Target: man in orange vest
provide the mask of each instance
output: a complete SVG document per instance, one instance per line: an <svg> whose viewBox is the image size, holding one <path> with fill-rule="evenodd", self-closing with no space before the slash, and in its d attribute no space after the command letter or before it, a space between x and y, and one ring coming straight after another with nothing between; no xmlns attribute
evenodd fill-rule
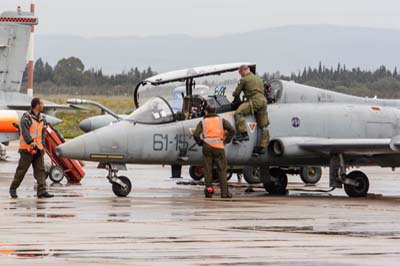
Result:
<svg viewBox="0 0 400 266"><path fill-rule="evenodd" d="M207 105L205 112L205 117L197 126L193 134L194 139L199 146L203 146L204 168L205 188L204 193L207 198L212 198L214 191L212 184L212 180L213 164L215 164L219 179L221 191L221 198L230 198L233 196L228 192L227 177L227 164L224 146L232 140L235 131L232 125L226 120L219 117L216 113L216 108L211 105Z"/></svg>
<svg viewBox="0 0 400 266"><path fill-rule="evenodd" d="M31 110L23 115L20 122L20 141L19 148L20 158L16 172L9 191L12 198L17 198L17 190L24 178L27 171L31 165L33 166L34 176L37 182L37 194L38 198L49 198L54 196L49 194L46 189L46 175L44 165L44 145L43 147L44 139L43 130L45 126L45 119L41 113L44 108L44 101L38 98L33 98L31 102Z"/></svg>

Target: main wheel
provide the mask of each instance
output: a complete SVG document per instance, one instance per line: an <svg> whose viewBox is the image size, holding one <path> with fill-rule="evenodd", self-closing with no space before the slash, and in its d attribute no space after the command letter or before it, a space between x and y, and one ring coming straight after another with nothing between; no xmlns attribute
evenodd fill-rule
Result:
<svg viewBox="0 0 400 266"><path fill-rule="evenodd" d="M49 176L50 180L54 182L55 183L60 183L64 177L64 169L59 166L55 165L50 168L48 176Z"/></svg>
<svg viewBox="0 0 400 266"><path fill-rule="evenodd" d="M300 176L302 180L305 184L315 184L319 182L321 178L322 174L322 170L321 167L313 167L307 166L309 167L304 167L300 169Z"/></svg>
<svg viewBox="0 0 400 266"><path fill-rule="evenodd" d="M260 167L246 166L243 169L243 174L244 178L248 184L257 184L261 182L260 175Z"/></svg>
<svg viewBox="0 0 400 266"><path fill-rule="evenodd" d="M271 168L270 170L271 180L272 181L263 183L265 190L271 194L278 195L282 195L286 194L287 190L286 189L288 182L287 176L285 172L282 169L278 168Z"/></svg>
<svg viewBox="0 0 400 266"><path fill-rule="evenodd" d="M348 174L347 177L348 178L357 182L358 184L359 185L355 186L344 184L344 189L346 193L349 197L366 197L368 193L369 187L369 182L368 178L363 172L359 171L353 171Z"/></svg>
<svg viewBox="0 0 400 266"><path fill-rule="evenodd" d="M117 183L112 183L112 189L115 195L119 197L124 197L128 196L131 191L132 187L131 182L127 177L123 176L118 176L120 177L116 177L126 186L124 187Z"/></svg>
<svg viewBox="0 0 400 266"><path fill-rule="evenodd" d="M189 171L189 173L192 179L196 181L200 181L204 176L204 172L203 167L199 166L190 166Z"/></svg>

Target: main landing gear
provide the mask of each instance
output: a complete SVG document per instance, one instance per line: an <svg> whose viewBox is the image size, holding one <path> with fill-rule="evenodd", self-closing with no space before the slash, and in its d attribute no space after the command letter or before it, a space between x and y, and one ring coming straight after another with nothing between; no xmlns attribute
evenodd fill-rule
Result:
<svg viewBox="0 0 400 266"><path fill-rule="evenodd" d="M330 176L329 174L330 187L335 188L344 188L346 194L350 197L365 197L368 195L369 185L369 180L365 173L358 171L353 171L349 173L346 173L346 167L343 154L332 155L330 162ZM283 195L287 193L287 186L288 182L286 173L283 169L275 167L270 168L268 167L261 167L259 172L260 180L267 192L277 195Z"/></svg>
<svg viewBox="0 0 400 266"><path fill-rule="evenodd" d="M274 195L283 195L287 194L287 190L288 180L286 173L282 169L275 167L271 168L267 167L261 167L260 170L260 180L264 187L267 192Z"/></svg>
<svg viewBox="0 0 400 266"><path fill-rule="evenodd" d="M348 174L346 173L346 169L345 162L343 154L339 154L331 156L330 165L330 186L336 188L342 188L343 185L346 193L349 197L366 197L368 193L369 187L369 181L367 176L363 172L359 171L353 171Z"/></svg>
<svg viewBox="0 0 400 266"><path fill-rule="evenodd" d="M117 176L118 171L121 170L126 170L126 166L123 164L115 164L109 163L111 164L107 164L103 165L101 164L97 167L99 168L103 168L108 170L108 174L106 177L112 185L112 189L115 195L119 197L127 197L131 191L132 189L132 185L130 179L125 176Z"/></svg>

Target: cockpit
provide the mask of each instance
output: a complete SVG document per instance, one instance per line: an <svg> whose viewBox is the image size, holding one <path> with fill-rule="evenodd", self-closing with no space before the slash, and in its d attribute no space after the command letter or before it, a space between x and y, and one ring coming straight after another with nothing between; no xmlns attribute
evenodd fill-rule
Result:
<svg viewBox="0 0 400 266"><path fill-rule="evenodd" d="M129 115L126 119L133 122L143 124L162 124L172 122L176 121L175 120L174 112L168 102L162 97L157 96L153 97L147 101L136 110Z"/></svg>
<svg viewBox="0 0 400 266"><path fill-rule="evenodd" d="M169 101L160 96L154 96L144 102L133 112L125 119L141 124L161 124L203 117L205 114L205 109L207 105L212 105L216 107L217 113L221 113L233 111L237 108L237 103L231 103L225 94L226 87L222 86L217 86L215 89L213 94L207 94L211 89L207 87L206 93L202 93L205 95L193 94L190 96L186 96L184 87L178 87L173 90ZM272 104L276 102L281 98L282 92L282 84L279 82L265 83L265 96L269 104Z"/></svg>
<svg viewBox="0 0 400 266"><path fill-rule="evenodd" d="M253 73L256 73L255 64L247 63L233 63L231 64L226 64L207 66L178 70L157 75L149 78L139 83L136 87L134 93L134 101L135 105L138 109L127 118L130 120L139 123L154 124L158 124L191 119L202 117L205 115L205 109L207 105L214 105L218 114L235 110L240 105L240 100L236 99L232 104L225 94L227 87L231 90L237 84L232 84L232 78L237 78L237 74L231 74L238 70L241 65L248 65ZM265 85L264 95L270 104L278 102L281 97L282 91L282 87L272 82ZM168 101L160 97L161 91L169 92L166 97ZM142 105L138 103L150 97L153 97ZM215 88L212 93L210 85ZM209 76L215 76L210 81ZM221 78L222 74L228 75ZM153 88L158 86L157 91ZM139 95L139 88L141 91ZM170 101L171 105L167 102Z"/></svg>

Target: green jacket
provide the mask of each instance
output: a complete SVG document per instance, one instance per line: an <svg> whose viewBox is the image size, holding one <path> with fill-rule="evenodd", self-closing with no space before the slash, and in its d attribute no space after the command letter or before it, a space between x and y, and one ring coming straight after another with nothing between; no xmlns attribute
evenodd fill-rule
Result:
<svg viewBox="0 0 400 266"><path fill-rule="evenodd" d="M236 88L232 94L234 98L238 98L240 95L242 91L247 99L250 100L256 99L260 97L265 97L264 94L264 84L261 78L260 78L256 75L250 72L249 74L241 78L239 83Z"/></svg>

